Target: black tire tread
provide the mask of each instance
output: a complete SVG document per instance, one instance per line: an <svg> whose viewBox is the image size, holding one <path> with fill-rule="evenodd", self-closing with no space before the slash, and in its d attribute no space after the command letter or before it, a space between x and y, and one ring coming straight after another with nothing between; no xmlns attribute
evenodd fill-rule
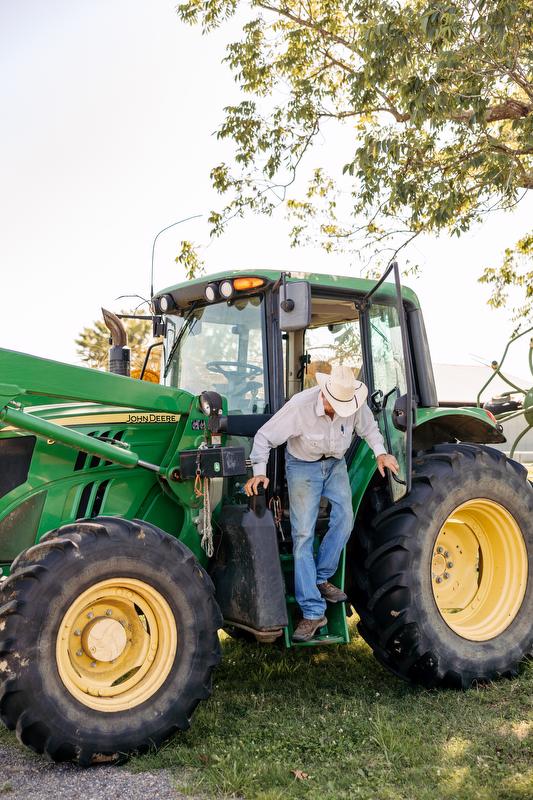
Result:
<svg viewBox="0 0 533 800"><path fill-rule="evenodd" d="M55 568L79 550L93 551L101 537L108 537L126 549L134 537L150 537L150 547L165 548L164 558L187 568L189 579L201 594L204 618L212 621L209 635L198 637L198 649L195 659L195 669L189 683L187 696L176 715L164 721L160 728L147 741L138 743L134 749L138 752L161 745L177 730L187 730L191 716L199 702L208 698L211 692L212 672L220 660L221 652L217 631L222 625L222 617L214 596L214 587L210 578L189 549L179 541L147 522L111 517L100 517L65 525L45 535L38 544L21 553L17 558L11 576L0 585L0 653L2 657L0 672L0 718L9 729L15 730L19 740L35 751L46 755L53 760L75 760L82 766L89 766L98 755L97 743L80 744L74 740L63 740L57 731L51 730L46 720L35 715L27 680L21 681L19 672L24 626L33 612L26 598L29 583L53 583ZM125 736L126 740L136 738L133 732ZM132 711L132 724L135 715Z"/></svg>
<svg viewBox="0 0 533 800"><path fill-rule="evenodd" d="M430 687L440 686L462 688L518 673L520 661L533 653L533 632L525 652L510 653L510 661L503 672L488 661L484 670L472 672L467 662L446 663L430 639L424 635L409 598L410 567L417 544L417 533L422 523L428 519L428 505L435 508L444 497L443 485L467 469L480 468L492 475L494 479L511 483L520 492L524 492L533 513L533 492L524 467L493 448L478 444L459 443L438 446L414 459L412 490L409 495L376 516L370 525L358 527L353 551L349 591L350 599L360 617L359 632L373 650L378 662L401 678ZM384 619L387 599L392 593L397 600L393 618Z"/></svg>

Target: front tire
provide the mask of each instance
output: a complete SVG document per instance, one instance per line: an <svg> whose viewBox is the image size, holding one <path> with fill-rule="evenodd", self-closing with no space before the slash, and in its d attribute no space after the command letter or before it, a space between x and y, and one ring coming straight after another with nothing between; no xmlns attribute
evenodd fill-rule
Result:
<svg viewBox="0 0 533 800"><path fill-rule="evenodd" d="M429 687L446 686L467 688L473 684L516 675L520 661L533 651L533 488L527 479L527 470L494 449L478 444L439 445L413 461L413 489L407 497L378 515L369 527L357 530L350 551L350 598L360 617L359 631L381 663L400 677Z"/></svg>
<svg viewBox="0 0 533 800"><path fill-rule="evenodd" d="M158 746L178 729L185 730L197 703L211 694L211 673L221 657L217 631L222 622L211 580L185 545L150 524L110 517L102 517L67 525L46 535L40 543L21 554L14 563L12 574L0 589L0 716L9 729L15 729L20 742L56 761L73 760L82 765L120 758Z"/></svg>

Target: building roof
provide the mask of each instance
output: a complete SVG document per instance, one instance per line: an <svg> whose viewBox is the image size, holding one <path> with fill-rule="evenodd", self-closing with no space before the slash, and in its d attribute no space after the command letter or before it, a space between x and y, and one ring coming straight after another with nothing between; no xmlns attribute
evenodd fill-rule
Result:
<svg viewBox="0 0 533 800"><path fill-rule="evenodd" d="M465 365L461 364L442 364L434 363L433 366L439 402L444 403L471 403L476 402L478 393L493 372L492 367L478 364ZM511 387L496 375L480 398L484 402L504 392L513 391ZM532 385L532 378L519 377L512 375L506 375L510 380L527 391Z"/></svg>

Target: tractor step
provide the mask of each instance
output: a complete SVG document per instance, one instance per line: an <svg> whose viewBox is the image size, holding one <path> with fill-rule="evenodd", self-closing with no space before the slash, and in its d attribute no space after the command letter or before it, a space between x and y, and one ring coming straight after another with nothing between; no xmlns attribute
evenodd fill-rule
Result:
<svg viewBox="0 0 533 800"><path fill-rule="evenodd" d="M320 634L307 642L291 642L291 647L305 647L325 645L345 644L345 640L343 636L324 633L326 634Z"/></svg>
<svg viewBox="0 0 533 800"><path fill-rule="evenodd" d="M293 585L293 558L291 554L280 554L282 567L289 590L285 596L289 624L284 629L284 640L286 648L347 644L350 640L350 634L348 628L346 614L346 603L327 603L326 613L327 625L320 629L312 639L306 642L292 642L292 636L300 616L300 612L294 596L290 590ZM338 571L331 581L340 588L344 587L345 551L343 551Z"/></svg>
<svg viewBox="0 0 533 800"><path fill-rule="evenodd" d="M299 617L298 608L295 598L291 595L287 595L286 598L289 620L289 624L284 630L284 640L287 648L342 644L346 644L350 642L350 637L346 621L346 612L345 603L328 604L326 610L327 624L318 630L317 634L310 640L306 642L296 642L292 641L292 636Z"/></svg>

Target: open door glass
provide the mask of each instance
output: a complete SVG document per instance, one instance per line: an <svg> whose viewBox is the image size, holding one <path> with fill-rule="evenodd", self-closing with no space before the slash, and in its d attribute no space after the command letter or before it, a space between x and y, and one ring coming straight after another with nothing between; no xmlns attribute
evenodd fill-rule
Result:
<svg viewBox="0 0 533 800"><path fill-rule="evenodd" d="M394 262L373 290L366 297L369 339L368 346L372 377L374 405L378 412L377 420L385 441L388 452L396 456L400 469L397 477L387 470L392 499L396 501L410 491L412 460L412 431L414 404L406 325L402 301L398 267ZM372 297L390 271L394 272L396 291L396 302L380 302L379 295Z"/></svg>

